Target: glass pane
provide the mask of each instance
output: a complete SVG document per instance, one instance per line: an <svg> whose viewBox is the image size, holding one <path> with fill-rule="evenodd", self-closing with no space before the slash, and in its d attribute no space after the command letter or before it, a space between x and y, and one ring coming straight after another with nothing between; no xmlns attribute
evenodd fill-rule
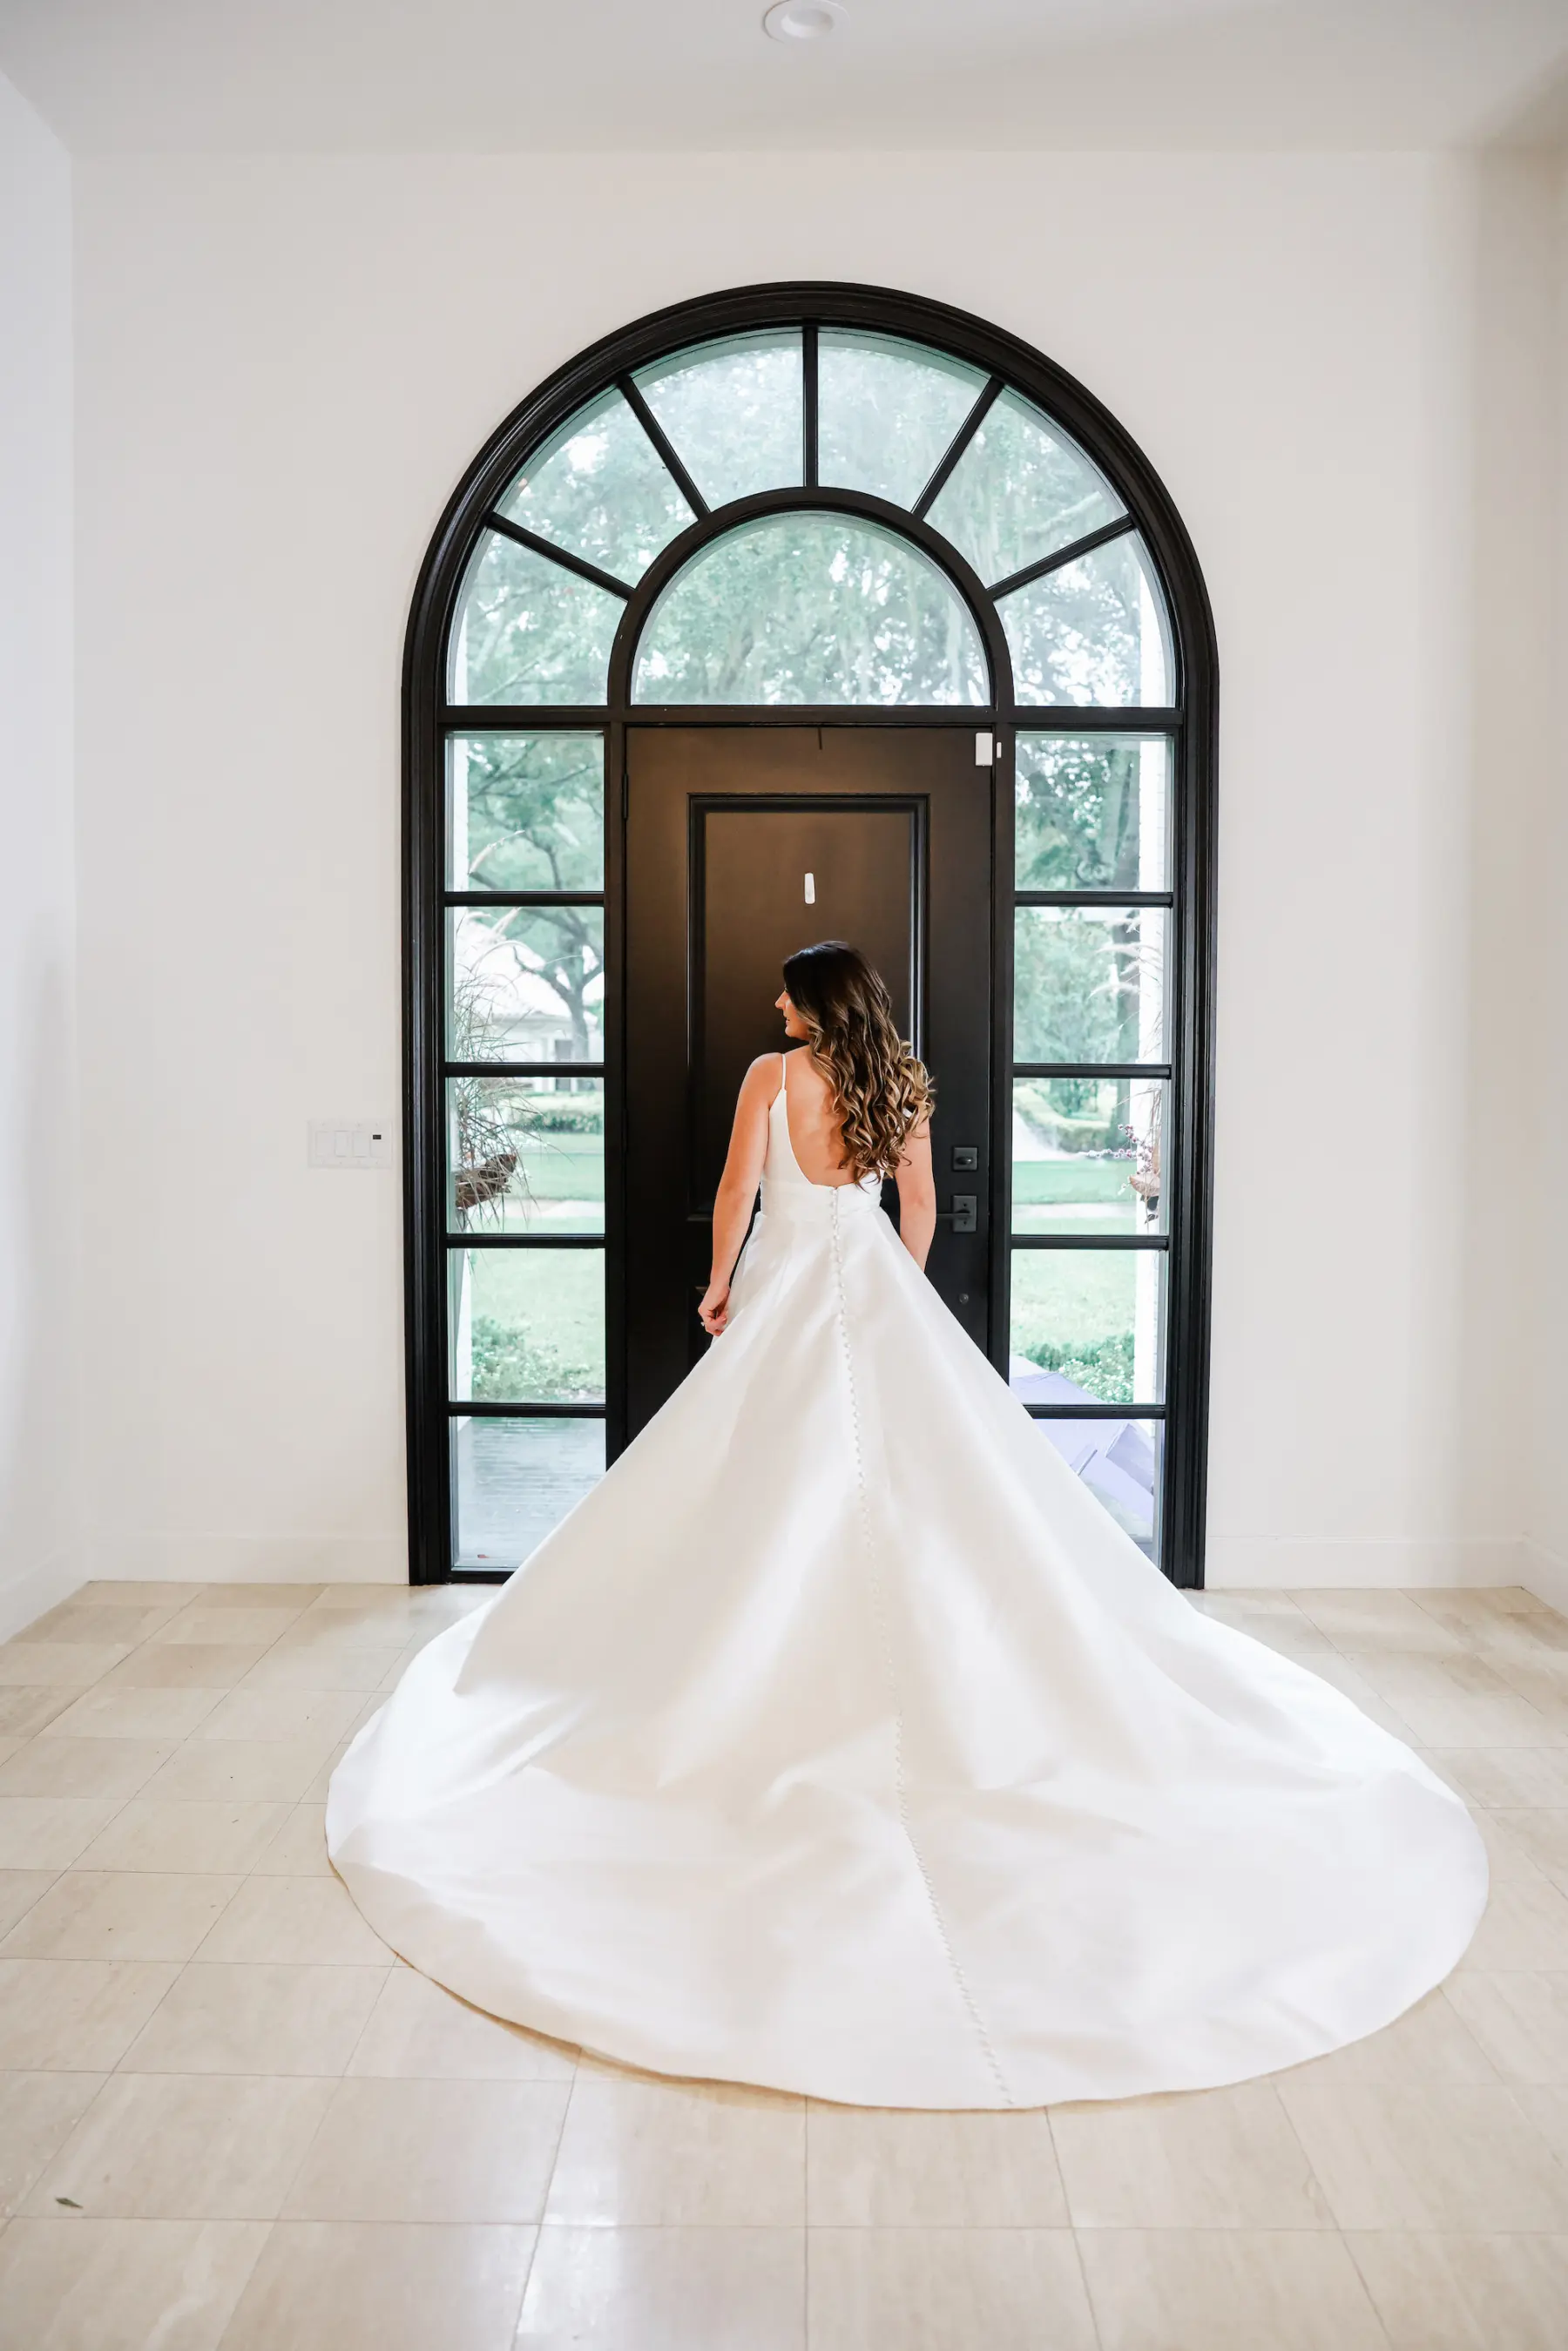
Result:
<svg viewBox="0 0 1568 2351"><path fill-rule="evenodd" d="M1154 891L1167 888L1170 745L1167 739L1108 736L1076 737L1020 732L1016 740L1016 884L1020 889L1059 890L1118 889Z"/></svg>
<svg viewBox="0 0 1568 2351"><path fill-rule="evenodd" d="M998 605L1013 657L1016 698L1020 704L1167 706L1172 699L1172 670L1164 604L1139 538L1128 534L1004 597Z"/></svg>
<svg viewBox="0 0 1568 2351"><path fill-rule="evenodd" d="M1019 1062L1160 1061L1166 1059L1165 1008L1168 911L1162 908L1106 909L1022 907L1015 914L1015 1060Z"/></svg>
<svg viewBox="0 0 1568 2351"><path fill-rule="evenodd" d="M710 507L771 487L800 485L803 475L802 371L800 339L797 330L750 335L701 346L636 372L637 385Z"/></svg>
<svg viewBox="0 0 1568 2351"><path fill-rule="evenodd" d="M450 1231L600 1233L604 1229L603 1081L600 1078L565 1075L543 1080L467 1077L447 1080L447 1205Z"/></svg>
<svg viewBox="0 0 1568 2351"><path fill-rule="evenodd" d="M1163 1401L1165 1254L1163 1250L1082 1249L1012 1251L1009 1384L1027 1403L1158 1403Z"/></svg>
<svg viewBox="0 0 1568 2351"><path fill-rule="evenodd" d="M906 507L914 506L985 384L983 372L924 347L874 336L824 330L819 340L819 478L826 485L864 491Z"/></svg>
<svg viewBox="0 0 1568 2351"><path fill-rule="evenodd" d="M1161 1421L1119 1420L1074 1421L1042 1418L1035 1424L1040 1437L1054 1447L1150 1560L1158 1564L1165 1424Z"/></svg>
<svg viewBox="0 0 1568 2351"><path fill-rule="evenodd" d="M1124 511L1121 500L1078 445L1019 394L1005 391L993 404L929 512L931 523L952 540L987 583L996 582L1103 527Z"/></svg>
<svg viewBox="0 0 1568 2351"><path fill-rule="evenodd" d="M604 1272L602 1253L596 1249L456 1249L448 1251L448 1322L451 1400L507 1402L602 1401L604 1392Z"/></svg>
<svg viewBox="0 0 1568 2351"><path fill-rule="evenodd" d="M610 651L623 608L622 600L498 533L483 536L464 583L452 643L449 691L453 705L599 704L606 699Z"/></svg>
<svg viewBox="0 0 1568 2351"><path fill-rule="evenodd" d="M484 733L449 737L447 774L447 885L455 890L596 889L603 885L603 738L595 733L553 735Z"/></svg>
<svg viewBox="0 0 1568 2351"><path fill-rule="evenodd" d="M1146 1233L1165 1230L1162 1153L1166 1120L1166 1081L1127 1078L1015 1080L1013 1091L1013 1230L1019 1233Z"/></svg>
<svg viewBox="0 0 1568 2351"><path fill-rule="evenodd" d="M667 588L650 617L635 671L633 700L666 704L984 705L988 697L988 668L976 623L948 580L923 553L887 530L846 516L797 513L743 526L700 552Z"/></svg>
<svg viewBox="0 0 1568 2351"><path fill-rule="evenodd" d="M613 390L582 409L537 453L500 502L500 511L521 526L568 549L614 575L634 583L661 548L695 518L643 428L619 392Z"/></svg>
<svg viewBox="0 0 1568 2351"><path fill-rule="evenodd" d="M604 1473L605 1429L602 1420L488 1417L455 1420L452 1432L452 1479L456 1505L455 1565L471 1568L512 1568L521 1563Z"/></svg>
<svg viewBox="0 0 1568 2351"><path fill-rule="evenodd" d="M448 909L449 1055L450 1060L572 1062L602 1059L603 912L601 907L519 908L479 906Z"/></svg>

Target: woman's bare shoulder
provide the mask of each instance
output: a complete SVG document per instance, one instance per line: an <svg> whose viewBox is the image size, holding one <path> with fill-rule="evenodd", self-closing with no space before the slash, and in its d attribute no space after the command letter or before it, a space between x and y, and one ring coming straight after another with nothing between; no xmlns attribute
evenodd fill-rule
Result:
<svg viewBox="0 0 1568 2351"><path fill-rule="evenodd" d="M784 1055L777 1050L758 1056L749 1065L742 1081L741 1092L743 1096L754 1093L766 1094L769 1099L782 1083Z"/></svg>

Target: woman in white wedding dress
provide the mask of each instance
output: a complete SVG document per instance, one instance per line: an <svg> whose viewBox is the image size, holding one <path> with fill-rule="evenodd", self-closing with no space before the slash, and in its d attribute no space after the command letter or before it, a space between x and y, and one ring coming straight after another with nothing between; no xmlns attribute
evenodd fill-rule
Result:
<svg viewBox="0 0 1568 2351"><path fill-rule="evenodd" d="M883 986L853 950L831 942L789 959L780 1007L800 1049L757 1061L746 1077L716 1211L713 1280L700 1311L716 1343L612 1468L489 1602L428 1645L337 1768L327 1813L330 1856L368 1919L414 1966L497 2015L643 2067L891 2106L986 2109L1221 2085L1312 2058L1388 2024L1454 1968L1487 1899L1485 1848L1460 1800L1409 1750L1307 1669L1191 1607L1103 1511L943 1306L921 1272L934 1222L925 1073L898 1040ZM903 1238L880 1209L881 1175L897 1176ZM763 1207L728 1283L760 1179Z"/></svg>

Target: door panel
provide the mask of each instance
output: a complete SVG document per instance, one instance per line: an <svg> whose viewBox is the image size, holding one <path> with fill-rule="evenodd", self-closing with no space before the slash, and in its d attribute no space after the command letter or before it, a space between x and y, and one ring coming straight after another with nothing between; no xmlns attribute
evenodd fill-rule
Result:
<svg viewBox="0 0 1568 2351"><path fill-rule="evenodd" d="M699 1118L695 1185L698 1206L709 1208L727 1147L736 1096L746 1069L758 1055L781 1048L781 1020L775 1008L783 957L814 940L845 936L860 947L888 985L901 1034L911 1034L920 829L915 805L814 800L793 807L760 798L753 802L694 803L693 930L701 958L691 1077Z"/></svg>
<svg viewBox="0 0 1568 2351"><path fill-rule="evenodd" d="M630 727L626 789L627 1343L629 1433L636 1433L706 1345L694 1311L709 1267L712 1201L743 1070L757 1053L779 1048L782 1027L773 1008L784 954L825 936L845 937L866 952L888 983L903 1029L933 1071L938 1097L933 1135L940 1221L929 1264L933 1282L979 1345L988 1348L994 1197L991 1159L992 770L977 766L970 727ZM955 1192L977 1202L974 1231L955 1230L950 1216ZM814 903L806 904L805 874L813 875Z"/></svg>

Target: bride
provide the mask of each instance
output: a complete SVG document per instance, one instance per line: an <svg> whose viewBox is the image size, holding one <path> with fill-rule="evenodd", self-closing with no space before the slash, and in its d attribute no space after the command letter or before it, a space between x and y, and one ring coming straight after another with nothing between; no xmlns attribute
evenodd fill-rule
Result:
<svg viewBox="0 0 1568 2351"><path fill-rule="evenodd" d="M715 1213L713 1276L698 1311L716 1343L612 1469L489 1602L428 1645L337 1768L327 1813L330 1856L368 1919L414 1966L496 2014L638 2066L895 2107L998 2108L1223 2085L1312 2058L1388 2024L1454 1968L1486 1903L1485 1849L1461 1802L1414 1753L1307 1669L1191 1607L1082 1485L938 1300L921 1271L935 1222L925 1073L897 1037L885 988L854 948L831 941L789 957L779 1007L793 1050L763 1056L746 1074ZM879 1207L886 1175L899 1186L899 1232Z"/></svg>

